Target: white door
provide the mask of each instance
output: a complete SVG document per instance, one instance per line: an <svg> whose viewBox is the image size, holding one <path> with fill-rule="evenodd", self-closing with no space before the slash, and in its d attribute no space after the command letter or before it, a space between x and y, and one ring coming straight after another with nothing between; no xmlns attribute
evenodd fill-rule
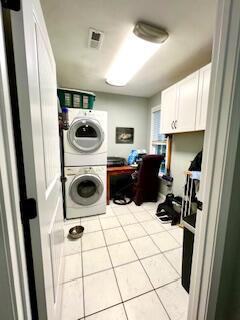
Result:
<svg viewBox="0 0 240 320"><path fill-rule="evenodd" d="M195 126L197 106L198 87L199 75L199 71L197 71L188 76L178 83L178 95L177 110L177 114L175 124L175 132L186 132L195 130Z"/></svg>
<svg viewBox="0 0 240 320"><path fill-rule="evenodd" d="M161 121L160 132L161 134L172 133L175 131L174 123L176 119L176 111L177 91L177 85L173 85L162 92L161 99Z"/></svg>
<svg viewBox="0 0 240 320"><path fill-rule="evenodd" d="M199 78L199 83L198 104L197 111L196 124L196 130L205 130L206 126L207 112L208 105L209 91L211 72L211 64L209 64L200 69Z"/></svg>
<svg viewBox="0 0 240 320"><path fill-rule="evenodd" d="M64 236L63 229L63 219L60 161L58 130L58 112L57 103L56 72L55 63L48 36L39 0L21 0L21 12L11 12L13 39L18 95L20 114L21 131L23 148L27 197L36 199L37 205L37 217L30 221L35 276L39 319L47 319L52 320L60 318L61 292L61 260Z"/></svg>
<svg viewBox="0 0 240 320"><path fill-rule="evenodd" d="M10 96L5 48L3 20L2 10L0 5L0 96L0 311L0 319L31 319L31 314L29 294L27 278L27 269L25 257L23 229L22 225L19 202L18 182L17 177L13 134Z"/></svg>

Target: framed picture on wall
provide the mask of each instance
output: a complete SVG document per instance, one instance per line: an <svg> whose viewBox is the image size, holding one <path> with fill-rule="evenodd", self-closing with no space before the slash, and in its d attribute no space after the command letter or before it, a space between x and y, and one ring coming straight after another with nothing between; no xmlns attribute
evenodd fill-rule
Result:
<svg viewBox="0 0 240 320"><path fill-rule="evenodd" d="M119 144L133 144L134 140L134 128L120 127L116 127L116 143Z"/></svg>

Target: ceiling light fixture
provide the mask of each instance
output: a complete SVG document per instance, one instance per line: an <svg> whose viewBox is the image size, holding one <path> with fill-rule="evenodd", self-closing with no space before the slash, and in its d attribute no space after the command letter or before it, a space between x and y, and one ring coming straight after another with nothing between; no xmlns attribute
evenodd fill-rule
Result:
<svg viewBox="0 0 240 320"><path fill-rule="evenodd" d="M129 81L142 67L156 52L159 48L162 43L165 42L168 37L168 33L164 30L155 26L153 26L143 22L138 22L128 35L123 43L108 72L106 78L106 82L111 85L118 86L122 86L126 85Z"/></svg>

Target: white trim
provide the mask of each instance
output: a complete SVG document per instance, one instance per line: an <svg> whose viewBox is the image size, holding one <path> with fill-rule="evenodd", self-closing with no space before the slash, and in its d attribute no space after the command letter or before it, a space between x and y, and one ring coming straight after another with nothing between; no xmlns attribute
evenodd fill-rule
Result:
<svg viewBox="0 0 240 320"><path fill-rule="evenodd" d="M152 153L152 139L153 123L153 113L159 111L161 111L161 106L159 105L156 106L151 108L150 110L151 114L150 125L150 134L149 149L149 153Z"/></svg>
<svg viewBox="0 0 240 320"><path fill-rule="evenodd" d="M240 46L240 2L237 0L219 0L218 4L217 21L215 35L210 93L206 132L205 136L203 158L203 172L200 190L200 196L204 203L203 212L198 214L193 261L188 320L194 320L215 319L215 315L219 288L228 219L229 215L230 203L236 156L237 146L239 142L240 118L239 99L236 95L239 90L239 84L240 70L239 66Z"/></svg>
<svg viewBox="0 0 240 320"><path fill-rule="evenodd" d="M5 263L9 280L9 286L7 287L1 284L0 289L0 296L5 297L7 292L11 292L11 297L12 311L15 319L31 319L30 302L29 297L27 277L27 271L25 257L23 234L19 204L19 200L18 185L14 144L12 122L7 70L3 32L2 12L0 9L0 100L0 155L0 221L0 233L1 245L4 249L0 250L2 255L0 257L1 265ZM0 303L1 316L5 319L13 319L10 315L6 316L7 306L1 298Z"/></svg>
<svg viewBox="0 0 240 320"><path fill-rule="evenodd" d="M151 108L151 112L153 113L159 111L161 111L161 106L160 105L156 105L156 106Z"/></svg>

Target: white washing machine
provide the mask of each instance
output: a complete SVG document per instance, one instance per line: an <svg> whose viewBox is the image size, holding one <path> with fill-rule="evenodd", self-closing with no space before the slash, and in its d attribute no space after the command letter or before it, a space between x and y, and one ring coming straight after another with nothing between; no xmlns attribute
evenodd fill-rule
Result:
<svg viewBox="0 0 240 320"><path fill-rule="evenodd" d="M65 177L67 178L65 188L66 216L67 220L68 219L85 217L95 215L102 214L106 213L106 166L96 166L92 167L88 166L89 167L65 167Z"/></svg>
<svg viewBox="0 0 240 320"><path fill-rule="evenodd" d="M103 111L92 110L74 109L69 109L69 122L70 126L68 131L64 131L64 159L66 167L71 166L80 166L103 165L107 165L107 112Z"/></svg>

